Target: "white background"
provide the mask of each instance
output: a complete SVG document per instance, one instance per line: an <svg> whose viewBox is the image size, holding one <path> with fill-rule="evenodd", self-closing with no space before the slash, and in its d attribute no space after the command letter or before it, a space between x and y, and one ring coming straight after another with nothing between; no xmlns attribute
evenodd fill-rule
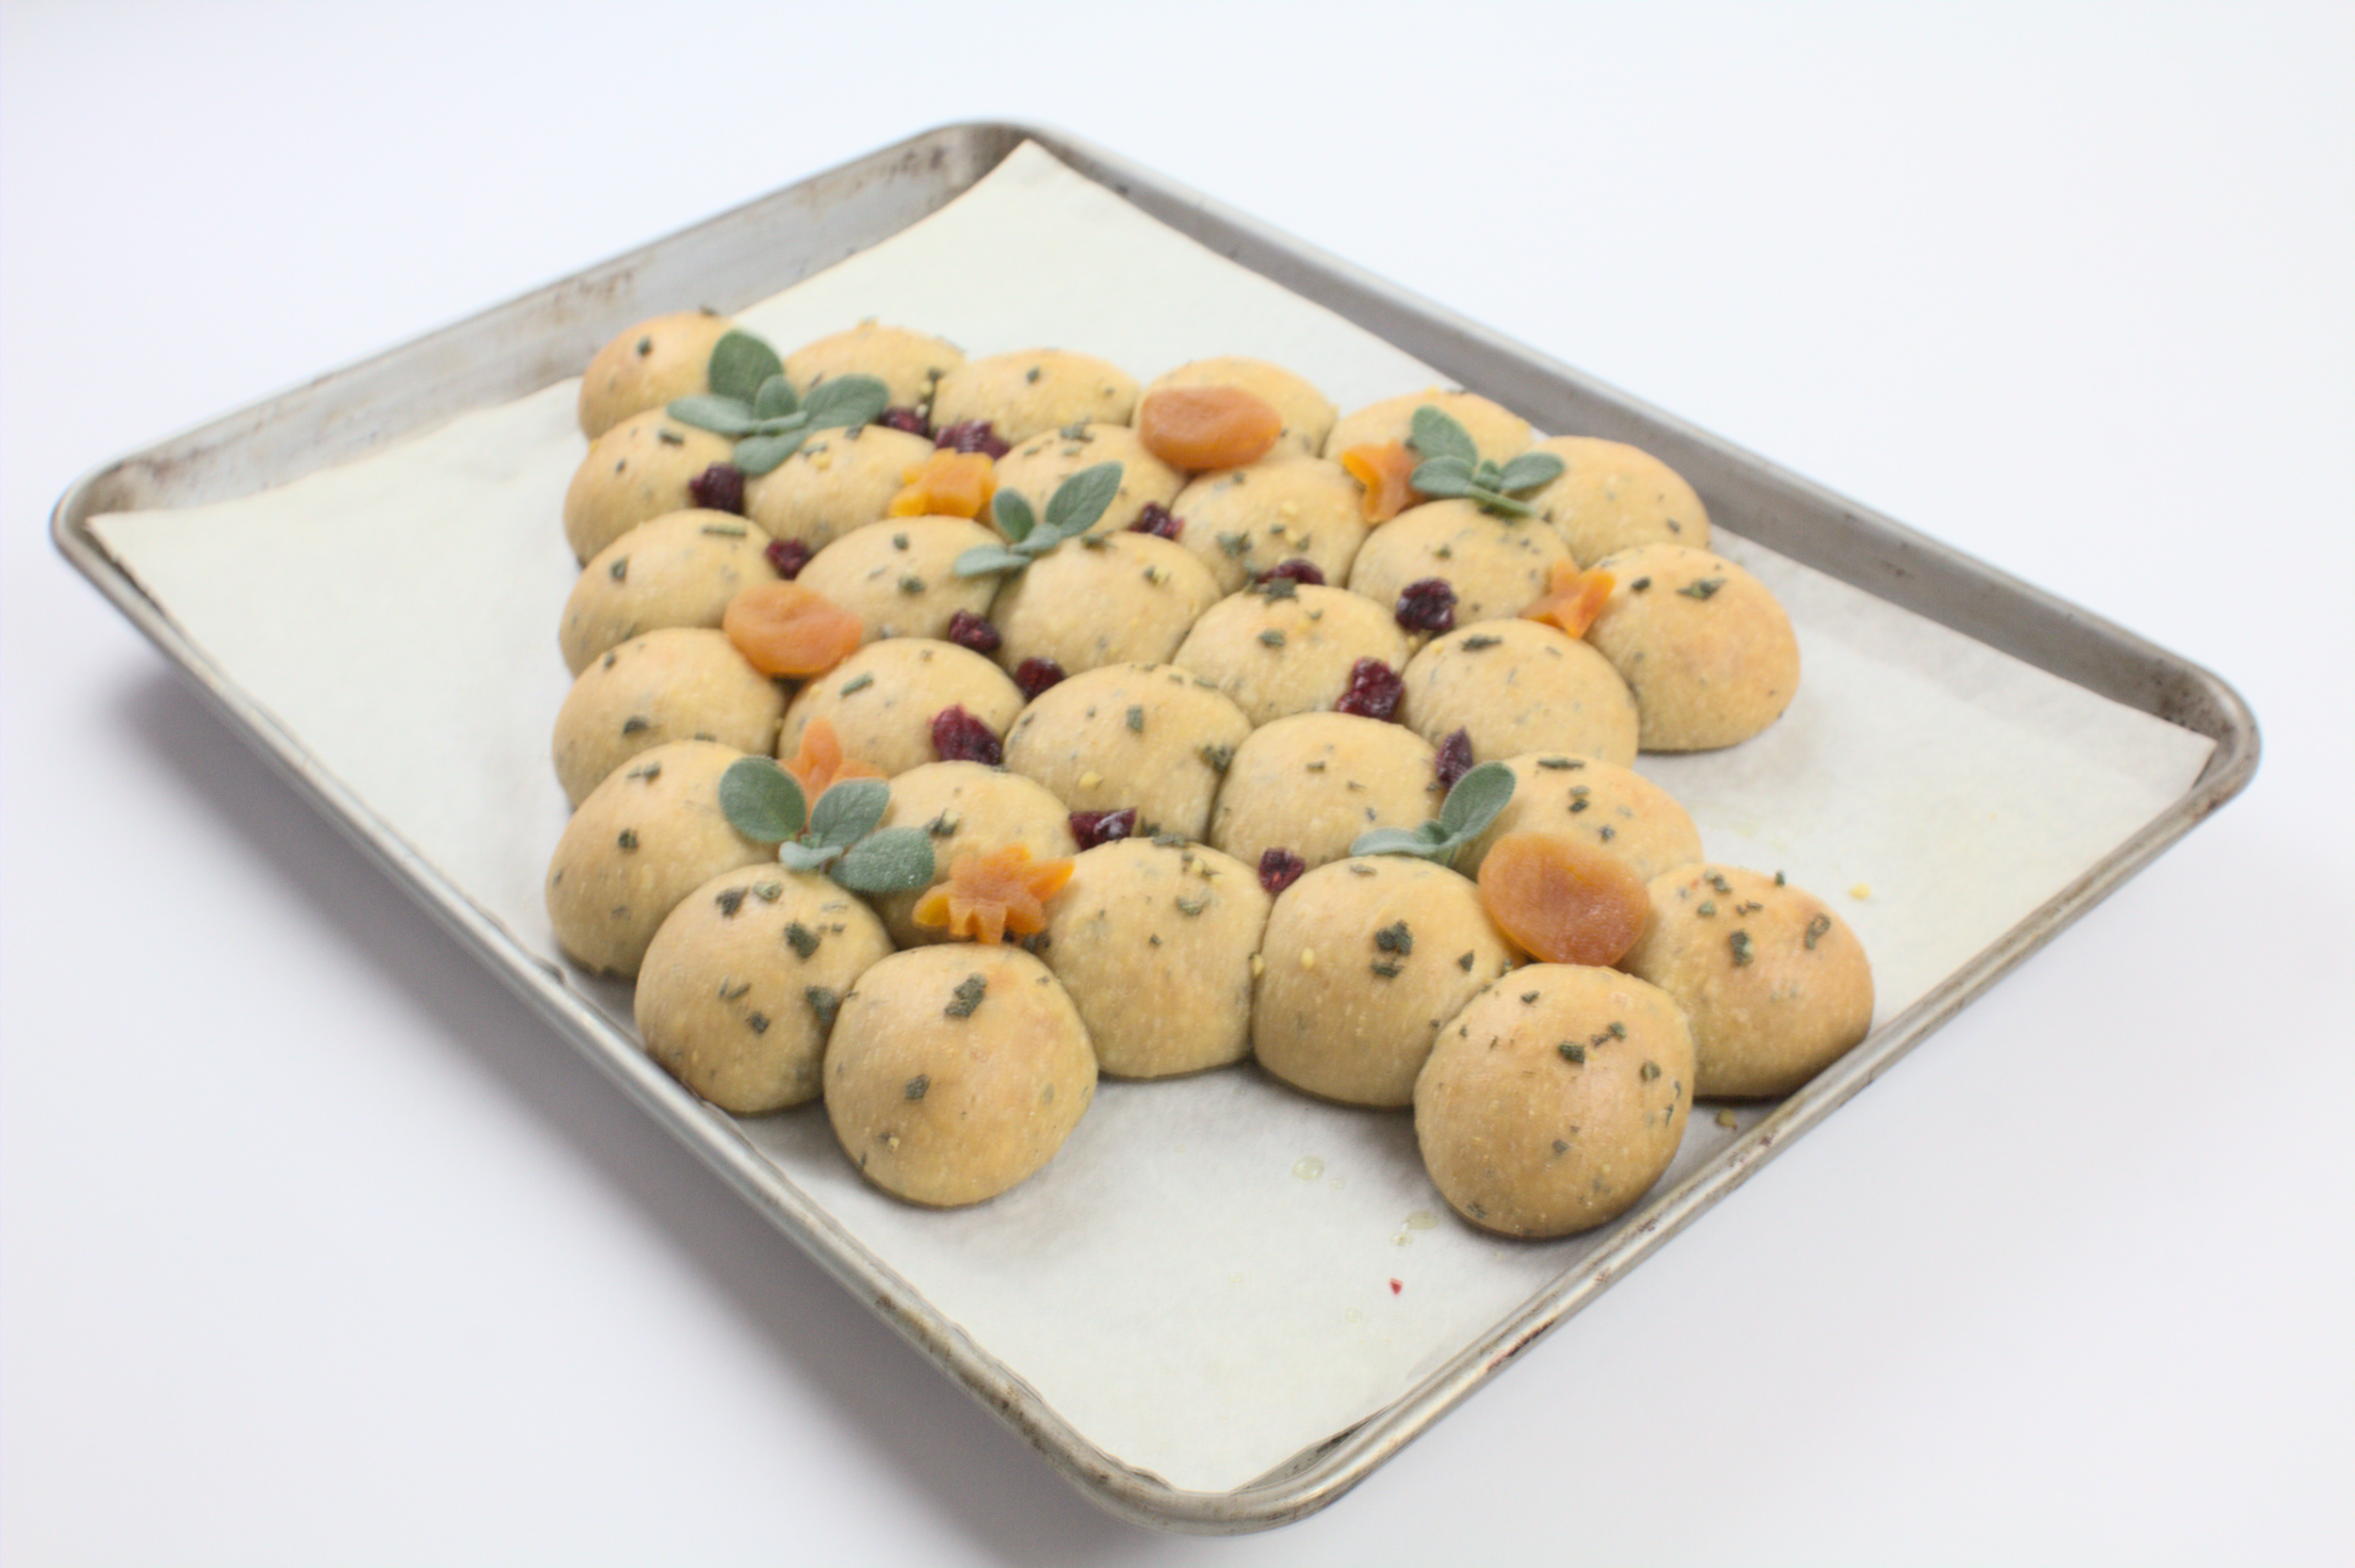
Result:
<svg viewBox="0 0 2355 1568"><path fill-rule="evenodd" d="M2355 1026L2349 1021L2355 721L2355 13L2345 7L1516 6L74 6L0 4L0 1557L12 1563L1441 1563L1518 1554L1591 1563L2343 1563L2355 1557ZM2267 755L2242 796L1643 1268L1327 1512L1270 1535L1216 1543L1141 1533L1085 1501L659 1134L278 782L47 544L46 510L79 475L138 447L934 123L988 117L1047 121L1129 155L2075 601L2220 672L2257 710Z"/></svg>

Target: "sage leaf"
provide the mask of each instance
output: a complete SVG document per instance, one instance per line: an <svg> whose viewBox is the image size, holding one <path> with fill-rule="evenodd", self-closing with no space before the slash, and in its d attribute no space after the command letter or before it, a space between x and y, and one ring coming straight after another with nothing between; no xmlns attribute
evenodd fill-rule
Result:
<svg viewBox="0 0 2355 1568"><path fill-rule="evenodd" d="M810 811L807 836L814 844L846 849L874 831L889 801L888 784L880 779L860 779L838 782L822 794Z"/></svg>
<svg viewBox="0 0 2355 1568"><path fill-rule="evenodd" d="M1493 761L1477 766L1462 777L1451 790L1441 807L1438 822L1451 839L1467 840L1486 830L1510 800L1516 789L1515 774L1506 764Z"/></svg>
<svg viewBox="0 0 2355 1568"><path fill-rule="evenodd" d="M790 384L781 373L771 377L762 382L752 401L752 412L756 418L766 420L796 413L799 410L799 400Z"/></svg>
<svg viewBox="0 0 2355 1568"><path fill-rule="evenodd" d="M1418 465L1409 477L1409 486L1424 495L1437 498L1466 496L1474 491L1474 477L1471 465L1459 458L1443 457L1429 460Z"/></svg>
<svg viewBox="0 0 2355 1568"><path fill-rule="evenodd" d="M806 437L806 430L790 430L780 433L752 435L739 442L734 450L733 462L747 477L763 476L772 471L800 449Z"/></svg>
<svg viewBox="0 0 2355 1568"><path fill-rule="evenodd" d="M805 413L794 412L759 419L748 434L773 435L807 430L810 425Z"/></svg>
<svg viewBox="0 0 2355 1568"><path fill-rule="evenodd" d="M1492 488L1501 492L1517 494L1549 484L1561 476L1566 466L1560 458L1551 453L1532 451L1515 457L1500 470Z"/></svg>
<svg viewBox="0 0 2355 1568"><path fill-rule="evenodd" d="M733 437L744 435L754 430L758 424L749 404L739 399L711 395L697 395L673 399L666 407L666 413L679 422L718 434Z"/></svg>
<svg viewBox="0 0 2355 1568"><path fill-rule="evenodd" d="M1119 462L1106 462L1079 471L1062 482L1047 502L1045 523L1060 538L1069 538L1085 532L1100 519L1120 489L1124 469Z"/></svg>
<svg viewBox="0 0 2355 1568"><path fill-rule="evenodd" d="M1418 407L1411 415L1409 444L1426 459L1457 458L1470 469L1479 461L1476 445L1462 425L1444 411L1434 405L1425 404Z"/></svg>
<svg viewBox="0 0 2355 1568"><path fill-rule="evenodd" d="M751 404L768 379L783 375L783 365L774 349L759 337L740 330L731 330L717 340L707 364L707 377L713 393Z"/></svg>
<svg viewBox="0 0 2355 1568"><path fill-rule="evenodd" d="M1017 543L1025 540L1037 526L1036 518L1028 501L1017 492L1007 491L997 493L992 500L993 517L999 528L1010 540Z"/></svg>
<svg viewBox="0 0 2355 1568"><path fill-rule="evenodd" d="M756 843L778 843L793 839L803 831L806 813L804 795L798 782L771 759L747 755L731 764L721 778L718 793L723 813L739 832Z"/></svg>
<svg viewBox="0 0 2355 1568"><path fill-rule="evenodd" d="M934 877L935 864L932 843L924 829L911 827L896 827L869 834L853 845L831 869L830 873L841 885L860 893L877 894L911 890L928 886Z"/></svg>
<svg viewBox="0 0 2355 1568"><path fill-rule="evenodd" d="M1471 499L1479 509L1488 513L1519 519L1525 519L1535 515L1535 509L1526 503L1510 496L1486 489L1473 487L1466 492L1466 498Z"/></svg>
<svg viewBox="0 0 2355 1568"><path fill-rule="evenodd" d="M880 379L866 375L847 375L827 380L812 387L801 406L813 428L857 428L872 421L884 412L889 401L888 388Z"/></svg>
<svg viewBox="0 0 2355 1568"><path fill-rule="evenodd" d="M1022 571L1030 564L1031 557L993 544L972 546L960 554L952 564L952 571L958 577L972 577L999 573Z"/></svg>
<svg viewBox="0 0 2355 1568"><path fill-rule="evenodd" d="M1350 854L1354 856L1387 854L1402 854L1425 858L1437 858L1443 847L1428 839L1417 831L1395 828L1375 828L1358 835L1350 845Z"/></svg>
<svg viewBox="0 0 2355 1568"><path fill-rule="evenodd" d="M796 870L815 870L824 868L841 857L845 852L842 847L830 845L812 845L795 841L787 841L778 847L778 859L788 868Z"/></svg>

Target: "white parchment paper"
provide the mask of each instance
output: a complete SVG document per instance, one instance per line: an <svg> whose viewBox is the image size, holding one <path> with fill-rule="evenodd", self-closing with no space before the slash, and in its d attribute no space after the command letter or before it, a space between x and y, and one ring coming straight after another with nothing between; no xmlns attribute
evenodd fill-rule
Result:
<svg viewBox="0 0 2355 1568"><path fill-rule="evenodd" d="M818 1108L740 1123L749 1140L857 1238L1113 1457L1187 1489L1227 1491L1378 1411L1593 1249L1596 1238L1510 1245L1457 1224L1422 1175L1407 1114L1354 1112L1307 1101L1244 1067L1164 1085L1111 1083L1048 1170L991 1204L950 1214L914 1209L877 1195L851 1172ZM555 639L576 568L560 527L560 496L584 452L569 381L282 488L218 506L97 518L101 542L218 667L412 846L531 951L560 962L540 897L546 860L567 816L547 756L552 719L569 685ZM2087 692L1741 540L1739 516L1720 516L1719 548L1763 576L1798 625L1805 672L1795 706L1762 737L1725 752L1640 762L1693 812L1713 859L1784 872L1842 909L1874 958L1882 1018L1908 1006L2183 794L2208 757L2208 740ZM933 218L739 316L784 349L874 315L944 335L974 353L1061 346L1106 356L1145 380L1194 357L1247 352L1308 375L1342 410L1434 382L1429 369L1321 308L1225 261L1030 147ZM1702 1164L1733 1137L1702 1108L1669 1179Z"/></svg>

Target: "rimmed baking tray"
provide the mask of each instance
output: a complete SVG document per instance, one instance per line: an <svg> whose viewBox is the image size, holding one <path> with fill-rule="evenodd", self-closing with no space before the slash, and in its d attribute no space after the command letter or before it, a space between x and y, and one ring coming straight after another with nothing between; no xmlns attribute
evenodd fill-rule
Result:
<svg viewBox="0 0 2355 1568"><path fill-rule="evenodd" d="M2245 784L2258 759L2254 720L2223 682L2152 645L1105 152L1047 128L996 123L950 126L918 137L97 471L63 496L52 520L57 544L348 835L751 1203L1092 1496L1122 1516L1164 1528L1237 1532L1286 1523L1329 1503L1677 1232ZM1614 437L1646 446L1688 477L1728 533L1776 578L1829 671L1883 657L1883 635L1941 639L1989 684L1944 694L1966 713L1988 692L2045 691L2071 718L2022 721L2022 744L2032 748L2085 713L2108 714L2169 759L2120 796L2123 827L2062 852L2064 869L1900 1000L1865 1043L1795 1095L1718 1123L1697 1115L1680 1163L1647 1204L1600 1234L1552 1249L1434 1250L1411 1301L1445 1300L1451 1280L1492 1268L1474 1328L1422 1325L1423 1339L1301 1419L1324 1424L1242 1476L1139 1463L1153 1440L1121 1438L1118 1401L1084 1408L1067 1366L1045 1365L1007 1336L1002 1308L943 1290L922 1259L880 1239L855 1191L827 1187L788 1122L735 1123L695 1101L646 1060L625 1030L626 1000L565 970L448 870L380 795L337 769L295 703L264 699L217 641L185 624L160 563L149 574L105 521L111 513L171 516L312 483L481 411L540 398L577 374L598 346L632 321L691 302L736 312L903 235L1006 167L1027 144L1045 150L1101 202L1117 202L1444 378L1520 410L1542 428ZM1307 1120L1267 1129L1248 1156L1263 1164L1311 1138L1362 1157L1360 1193L1396 1173L1400 1123ZM1246 1197L1274 1225L1326 1185L1307 1157ZM1263 1086L1231 1076L1187 1091L1213 1119ZM1353 1320L1316 1344L1340 1359L1362 1352L1384 1327ZM1064 1219L1050 1189L971 1224ZM1251 1445L1230 1440L1215 1450L1229 1467ZM1102 1150L1060 1164L1113 1168ZM1792 726L1790 747L1833 740ZM1366 1247L1412 1242L1406 1227Z"/></svg>

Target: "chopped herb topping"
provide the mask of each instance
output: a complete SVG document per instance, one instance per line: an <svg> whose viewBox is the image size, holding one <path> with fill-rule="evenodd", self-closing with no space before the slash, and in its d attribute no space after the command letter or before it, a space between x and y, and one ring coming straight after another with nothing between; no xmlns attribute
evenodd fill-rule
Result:
<svg viewBox="0 0 2355 1568"><path fill-rule="evenodd" d="M755 1010L747 1014L745 1020L746 1026L755 1034L764 1034L771 1022L765 1014Z"/></svg>
<svg viewBox="0 0 2355 1568"><path fill-rule="evenodd" d="M1375 977L1388 979L1395 978L1401 971L1402 967L1395 959L1384 959L1375 962L1370 965L1371 971Z"/></svg>
<svg viewBox="0 0 2355 1568"><path fill-rule="evenodd" d="M1476 957L1474 950L1466 950L1456 962L1459 969L1467 973L1470 973L1475 964Z"/></svg>
<svg viewBox="0 0 2355 1568"><path fill-rule="evenodd" d="M1403 955L1410 955L1413 949L1413 940L1407 922L1402 919L1389 926L1376 931L1372 939L1379 949Z"/></svg>
<svg viewBox="0 0 2355 1568"><path fill-rule="evenodd" d="M909 1101L917 1101L924 1098L930 1088L928 1075L919 1074L906 1082L903 1088L903 1099Z"/></svg>
<svg viewBox="0 0 2355 1568"><path fill-rule="evenodd" d="M1730 933L1729 943L1733 964L1737 967L1748 965L1754 959L1754 945L1746 929Z"/></svg>
<svg viewBox="0 0 2355 1568"><path fill-rule="evenodd" d="M1263 644L1270 647L1281 647L1286 643L1285 632L1277 628L1266 628L1258 633L1258 639Z"/></svg>
<svg viewBox="0 0 2355 1568"><path fill-rule="evenodd" d="M798 920L789 924L784 934L787 942L800 958L806 960L818 950L821 939Z"/></svg>
<svg viewBox="0 0 2355 1568"><path fill-rule="evenodd" d="M871 671L861 673L843 685L836 695L845 697L862 691L874 684L875 677Z"/></svg>
<svg viewBox="0 0 2355 1568"><path fill-rule="evenodd" d="M742 888L730 888L717 895L715 901L725 917L734 917L739 911L746 890Z"/></svg>
<svg viewBox="0 0 2355 1568"><path fill-rule="evenodd" d="M1145 730L1145 714L1143 706L1133 704L1128 707L1126 714L1126 725L1132 733L1141 733Z"/></svg>
<svg viewBox="0 0 2355 1568"><path fill-rule="evenodd" d="M1642 1080L1648 1082L1655 1080L1662 1075L1662 1070L1656 1062L1648 1059L1642 1063L1639 1074Z"/></svg>
<svg viewBox="0 0 2355 1568"><path fill-rule="evenodd" d="M821 1031L832 1027L839 1010L842 998L838 993L827 987L815 986L804 989L804 1000L814 1015Z"/></svg>
<svg viewBox="0 0 2355 1568"><path fill-rule="evenodd" d="M626 579L628 558L625 556L614 559L609 566L609 575L612 581L621 582Z"/></svg>
<svg viewBox="0 0 2355 1568"><path fill-rule="evenodd" d="M1458 646L1465 651L1482 651L1499 644L1503 640L1499 637L1488 634L1474 634L1464 639Z"/></svg>
<svg viewBox="0 0 2355 1568"><path fill-rule="evenodd" d="M1813 950L1821 937L1830 930L1831 919L1827 913L1820 913L1811 918L1805 929L1802 943L1807 949Z"/></svg>
<svg viewBox="0 0 2355 1568"><path fill-rule="evenodd" d="M1180 895L1176 899L1176 904L1180 913L1189 916L1198 916L1207 909L1209 901L1207 896L1194 895Z"/></svg>
<svg viewBox="0 0 2355 1568"><path fill-rule="evenodd" d="M639 836L634 829L625 829L620 832L617 841L620 849L624 850L636 850L640 846Z"/></svg>
<svg viewBox="0 0 2355 1568"><path fill-rule="evenodd" d="M901 576L898 581L898 589L901 593L912 596L920 595L926 590L926 582L919 576L910 574Z"/></svg>
<svg viewBox="0 0 2355 1568"><path fill-rule="evenodd" d="M1230 558L1238 558L1245 552L1249 545L1248 535L1238 532L1221 532L1215 536L1215 542L1222 552Z"/></svg>
<svg viewBox="0 0 2355 1568"><path fill-rule="evenodd" d="M983 975L977 972L969 975L955 987L952 1000L944 1010L946 1016L956 1018L970 1017L983 999L986 990L986 980Z"/></svg>
<svg viewBox="0 0 2355 1568"><path fill-rule="evenodd" d="M1724 586L1726 579L1722 577L1699 579L1677 590L1681 595L1703 601L1710 598Z"/></svg>
<svg viewBox="0 0 2355 1568"><path fill-rule="evenodd" d="M1206 744L1196 749L1196 755L1213 770L1224 774L1231 765L1235 749L1229 746Z"/></svg>
<svg viewBox="0 0 2355 1568"><path fill-rule="evenodd" d="M652 721L642 716L633 716L625 719L620 732L625 736L641 733L652 728Z"/></svg>
<svg viewBox="0 0 2355 1568"><path fill-rule="evenodd" d="M1558 1043L1557 1050L1563 1059L1574 1064L1584 1064L1586 1057L1586 1047L1579 1043L1566 1040Z"/></svg>

